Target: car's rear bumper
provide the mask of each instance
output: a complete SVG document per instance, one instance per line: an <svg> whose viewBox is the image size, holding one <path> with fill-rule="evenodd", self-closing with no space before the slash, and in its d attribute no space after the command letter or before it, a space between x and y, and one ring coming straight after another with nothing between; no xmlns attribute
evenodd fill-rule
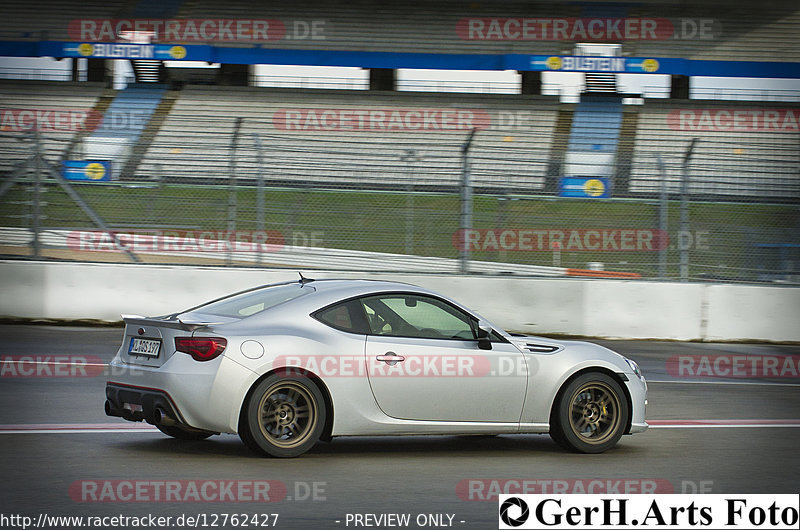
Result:
<svg viewBox="0 0 800 530"><path fill-rule="evenodd" d="M180 423L185 423L183 416L168 393L158 389L125 385L117 383L106 383L106 402L105 407L106 415L120 417L129 421L145 421L152 424L157 423L155 416L156 409L161 409L170 417L175 419Z"/></svg>
<svg viewBox="0 0 800 530"><path fill-rule="evenodd" d="M160 408L180 425L211 432L235 433L238 429L238 417L246 392L256 378L252 371L223 356L208 362L197 362L187 355L174 355L160 367L139 366L122 362L117 358L110 364L113 375L107 382L106 395L112 414L133 421L145 421L156 424L156 409Z"/></svg>

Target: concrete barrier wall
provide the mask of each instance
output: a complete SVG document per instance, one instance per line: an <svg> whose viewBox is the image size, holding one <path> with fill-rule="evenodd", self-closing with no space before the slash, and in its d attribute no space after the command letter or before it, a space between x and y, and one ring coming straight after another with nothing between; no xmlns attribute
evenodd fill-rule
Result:
<svg viewBox="0 0 800 530"><path fill-rule="evenodd" d="M308 271L305 276L317 278L377 278L408 282L438 291L459 301L506 329L530 333L552 334L557 333L595 337L636 339L800 341L800 288L735 285L662 283L632 280L518 278L501 276L480 276L315 272ZM259 285L294 279L298 274L293 270L204 268L200 267L2 261L0 267L0 317L44 319L86 319L118 321L121 313L152 315L171 313L235 291Z"/></svg>

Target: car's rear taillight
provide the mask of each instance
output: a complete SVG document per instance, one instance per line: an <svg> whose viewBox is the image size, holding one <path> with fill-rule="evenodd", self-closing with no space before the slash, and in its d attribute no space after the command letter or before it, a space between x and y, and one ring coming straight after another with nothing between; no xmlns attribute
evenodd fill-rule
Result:
<svg viewBox="0 0 800 530"><path fill-rule="evenodd" d="M194 360L201 361L209 361L219 356L225 349L227 345L226 339L217 337L175 337L175 346L177 351L191 355Z"/></svg>

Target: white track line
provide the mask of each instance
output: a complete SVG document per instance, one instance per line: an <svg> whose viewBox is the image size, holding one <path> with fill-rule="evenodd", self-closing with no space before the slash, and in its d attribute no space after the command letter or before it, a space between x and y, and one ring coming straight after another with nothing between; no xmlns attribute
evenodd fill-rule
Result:
<svg viewBox="0 0 800 530"><path fill-rule="evenodd" d="M788 423L783 424L744 424L736 425L708 424L686 425L666 425L662 424L658 425L650 425L650 429L684 429L707 428L795 428L800 427L800 424Z"/></svg>
<svg viewBox="0 0 800 530"><path fill-rule="evenodd" d="M101 424L90 424L92 423L80 424L10 424L0 425L0 434L60 434L113 433L148 433L158 432L157 428L145 423L135 423L131 422L126 424L115 423Z"/></svg>
<svg viewBox="0 0 800 530"><path fill-rule="evenodd" d="M149 433L160 432L156 429L122 429L110 429L99 431L101 430L89 429L68 429L48 430L44 429L38 430L31 430L27 429L21 430L0 430L0 435L7 434L71 434L122 433Z"/></svg>
<svg viewBox="0 0 800 530"><path fill-rule="evenodd" d="M789 383L758 381L724 381L702 380L653 380L647 379L647 384L703 384L726 385L762 386L791 387L800 387L800 381L797 383Z"/></svg>
<svg viewBox="0 0 800 530"><path fill-rule="evenodd" d="M656 429L669 428L675 429L682 428L751 428L800 427L800 419L710 419L706 420L648 420L650 428Z"/></svg>

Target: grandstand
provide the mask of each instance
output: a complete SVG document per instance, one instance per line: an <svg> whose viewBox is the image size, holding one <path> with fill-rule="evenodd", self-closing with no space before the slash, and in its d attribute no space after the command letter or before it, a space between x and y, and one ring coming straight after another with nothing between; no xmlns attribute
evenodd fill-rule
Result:
<svg viewBox="0 0 800 530"><path fill-rule="evenodd" d="M47 158L53 161L60 161L76 143L78 139L88 133L101 122L102 115L99 110L101 98L108 94L103 83L90 83L12 80L0 80L0 110L13 109L34 109L44 113L44 119L50 119L53 123L43 128L41 149ZM0 144L0 171L7 172L32 154L32 141L22 141L27 125L33 122L33 118L27 119L25 115L4 113L5 120L0 124L0 133L5 133ZM66 116L70 119L66 122L59 119ZM80 123L73 122L72 118L79 119Z"/></svg>
<svg viewBox="0 0 800 530"><path fill-rule="evenodd" d="M253 135L259 135L271 180L288 184L378 187L402 184L411 177L409 164L417 165L413 176L415 187L457 187L460 176L460 149L470 130L478 128L472 166L477 186L534 190L543 187L558 108L555 98L454 95L447 96L413 93L373 93L367 101L359 92L193 86L187 86L180 95L137 170L136 178L152 178L157 172L174 182L184 179L227 179L231 171L231 140L240 117L234 176L252 179L258 167Z"/></svg>
<svg viewBox="0 0 800 530"><path fill-rule="evenodd" d="M783 104L706 101L701 100L683 101L650 100L639 110L630 187L631 191L656 193L660 190L661 175L655 158L659 155L673 166L672 178L669 182L670 192L676 192L680 184L674 171L693 137L699 139L692 159L689 191L693 196L712 195L755 197L772 200L795 200L800 198L800 169L798 120L800 112Z"/></svg>

